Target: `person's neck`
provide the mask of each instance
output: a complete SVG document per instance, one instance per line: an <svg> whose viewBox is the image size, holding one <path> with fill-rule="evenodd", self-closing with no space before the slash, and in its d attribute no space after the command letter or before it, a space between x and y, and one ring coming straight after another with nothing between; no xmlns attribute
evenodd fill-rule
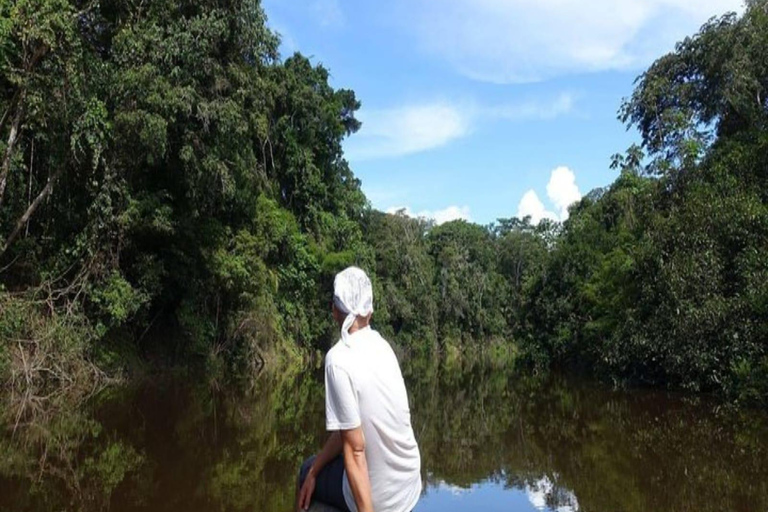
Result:
<svg viewBox="0 0 768 512"><path fill-rule="evenodd" d="M349 329L349 331L348 331L350 335L358 331L366 328L370 326L368 322L360 322L356 320Z"/></svg>

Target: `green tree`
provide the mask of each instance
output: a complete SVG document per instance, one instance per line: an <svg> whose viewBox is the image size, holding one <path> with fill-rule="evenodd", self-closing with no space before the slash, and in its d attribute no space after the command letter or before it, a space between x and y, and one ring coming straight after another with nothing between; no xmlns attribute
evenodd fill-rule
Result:
<svg viewBox="0 0 768 512"><path fill-rule="evenodd" d="M503 311L506 292L506 283L499 272L493 236L486 228L460 220L446 223L431 229L428 235L428 249L435 262L435 282L438 307L438 321L441 337L450 340L459 340L464 337L478 341L507 334Z"/></svg>
<svg viewBox="0 0 768 512"><path fill-rule="evenodd" d="M366 240L374 250L376 258L376 300L378 304L374 320L377 326L399 346L422 352L433 348L437 342L437 321L438 307L433 286L434 262L428 252L427 233L433 226L426 220L408 217L403 213L389 214L373 211L365 217L364 226Z"/></svg>

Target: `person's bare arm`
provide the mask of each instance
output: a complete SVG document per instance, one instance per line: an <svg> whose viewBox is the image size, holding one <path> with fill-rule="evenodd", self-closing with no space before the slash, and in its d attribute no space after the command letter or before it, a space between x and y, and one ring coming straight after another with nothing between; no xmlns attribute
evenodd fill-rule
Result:
<svg viewBox="0 0 768 512"><path fill-rule="evenodd" d="M363 432L361 427L353 429L341 431L341 438L343 449L345 469L352 493L359 512L374 512L372 504L371 489L365 453L365 441Z"/></svg>
<svg viewBox="0 0 768 512"><path fill-rule="evenodd" d="M338 431L331 432L323 448L314 461L299 492L298 500L298 505L299 509L307 510L311 502L311 498L315 488L316 476L329 462L342 453L342 438Z"/></svg>

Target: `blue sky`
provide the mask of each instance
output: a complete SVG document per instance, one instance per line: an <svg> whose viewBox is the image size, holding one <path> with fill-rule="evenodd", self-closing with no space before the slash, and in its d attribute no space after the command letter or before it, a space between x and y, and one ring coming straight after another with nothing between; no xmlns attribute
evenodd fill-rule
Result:
<svg viewBox="0 0 768 512"><path fill-rule="evenodd" d="M610 155L622 151L639 138L615 118L623 97L631 95L634 79L655 59L672 50L676 41L693 34L711 16L744 9L739 0L263 0L270 26L282 35L282 56L299 51L330 69L332 86L354 89L363 106L358 115L364 127L345 142L345 153L373 206L384 211L405 207L410 214L430 217L439 222L461 217L484 225L501 218L523 215L561 219L567 217L567 206L592 189L610 184L617 176L609 169Z"/></svg>
<svg viewBox="0 0 768 512"><path fill-rule="evenodd" d="M430 474L428 478L426 493L420 499L415 512L448 512L472 510L487 512L574 512L580 511L577 497L569 489L558 486L548 477L544 476L521 487L515 487L505 484L503 475L473 484L468 487L459 487L443 481L433 481Z"/></svg>

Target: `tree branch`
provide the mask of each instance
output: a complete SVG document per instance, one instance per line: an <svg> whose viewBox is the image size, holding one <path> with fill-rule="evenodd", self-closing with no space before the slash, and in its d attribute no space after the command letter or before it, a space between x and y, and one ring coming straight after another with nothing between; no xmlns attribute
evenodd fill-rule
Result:
<svg viewBox="0 0 768 512"><path fill-rule="evenodd" d="M8 237L0 250L0 256L4 255L8 249L16 239L26 224L37 209L42 201L51 193L54 183L62 173L64 168L62 165L48 180L45 187L43 189L29 206L23 215L19 218L13 231Z"/></svg>

